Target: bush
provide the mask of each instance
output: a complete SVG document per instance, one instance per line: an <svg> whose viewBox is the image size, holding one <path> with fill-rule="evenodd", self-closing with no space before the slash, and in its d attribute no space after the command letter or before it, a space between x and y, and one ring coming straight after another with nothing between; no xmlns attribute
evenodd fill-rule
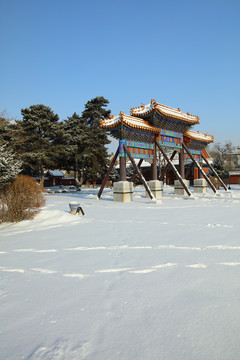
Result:
<svg viewBox="0 0 240 360"><path fill-rule="evenodd" d="M4 189L0 194L0 221L3 222L19 222L19 221L33 218L38 211L40 206L43 206L45 203L45 199L40 186L34 179L28 176L19 175L12 184L4 188Z"/></svg>

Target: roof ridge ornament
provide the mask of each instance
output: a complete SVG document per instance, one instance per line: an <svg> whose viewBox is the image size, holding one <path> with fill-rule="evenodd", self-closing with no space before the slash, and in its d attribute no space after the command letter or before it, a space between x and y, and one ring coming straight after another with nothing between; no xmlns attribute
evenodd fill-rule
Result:
<svg viewBox="0 0 240 360"><path fill-rule="evenodd" d="M121 122L123 122L123 120L124 112L122 111L121 110L119 114Z"/></svg>

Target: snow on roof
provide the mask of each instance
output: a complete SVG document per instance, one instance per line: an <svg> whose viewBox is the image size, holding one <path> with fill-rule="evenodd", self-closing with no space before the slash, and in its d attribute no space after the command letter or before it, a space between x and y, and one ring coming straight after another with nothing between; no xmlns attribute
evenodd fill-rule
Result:
<svg viewBox="0 0 240 360"><path fill-rule="evenodd" d="M48 170L48 173L53 176L64 176L64 174L59 170Z"/></svg>
<svg viewBox="0 0 240 360"><path fill-rule="evenodd" d="M210 143L214 141L214 137L211 135L205 134L207 133L203 134L198 131L197 132L191 131L190 130L186 132L185 131L184 136L185 136L189 138L194 140L201 141L205 142Z"/></svg>
<svg viewBox="0 0 240 360"><path fill-rule="evenodd" d="M151 165L151 163L145 160L143 160L140 168L146 167L150 167ZM126 164L127 167L131 166L133 164L129 161L127 161ZM117 164L116 167L116 169L119 169L120 168L120 164ZM139 161L135 161L137 165L137 163ZM140 160L142 159L137 159Z"/></svg>
<svg viewBox="0 0 240 360"><path fill-rule="evenodd" d="M121 111L119 115L115 117L113 116L108 119L101 120L101 127L106 129L110 129L115 128L121 123L122 123L129 127L143 130L156 133L160 133L161 130L151 125L146 121L140 118L131 116L130 115L126 115L122 112Z"/></svg>
<svg viewBox="0 0 240 360"><path fill-rule="evenodd" d="M189 113L183 113L180 108L176 109L157 103L154 99L152 99L150 104L144 105L143 103L142 105L135 108L131 108L130 110L130 114L134 116L146 116L155 111L162 115L172 118L180 120L185 122L192 123L192 124L199 123L199 117L194 115L190 115Z"/></svg>

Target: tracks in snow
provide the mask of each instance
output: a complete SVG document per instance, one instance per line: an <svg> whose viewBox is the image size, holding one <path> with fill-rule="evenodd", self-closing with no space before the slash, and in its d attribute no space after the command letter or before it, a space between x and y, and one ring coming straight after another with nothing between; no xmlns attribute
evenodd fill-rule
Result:
<svg viewBox="0 0 240 360"><path fill-rule="evenodd" d="M95 270L92 274L76 273L60 273L59 271L51 269L39 268L24 269L5 267L0 267L0 271L6 273L31 274L38 274L43 275L54 276L79 279L81 280L96 276L110 274L122 273L135 274L146 274L154 272L166 271L167 269L171 268L184 269L182 268L197 269L204 269L209 268L209 265L201 263L189 264L185 264L173 263L166 263L150 266L152 267L139 268L135 267L129 268L115 268L103 269ZM213 266L222 266L235 267L240 266L240 262L220 262L222 263L217 263Z"/></svg>

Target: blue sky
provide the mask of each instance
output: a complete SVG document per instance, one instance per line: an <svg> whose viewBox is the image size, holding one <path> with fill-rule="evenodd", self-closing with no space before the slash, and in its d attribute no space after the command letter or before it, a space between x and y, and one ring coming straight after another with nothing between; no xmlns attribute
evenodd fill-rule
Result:
<svg viewBox="0 0 240 360"><path fill-rule="evenodd" d="M234 0L194 0L188 1L136 0L40 0L0 0L0 38L1 42L0 71L0 111L5 109L10 117L21 119L21 108L40 103L49 106L62 120L76 112L81 114L87 101L97 96L103 96L110 101L109 107L116 116L121 110L128 114L131 107L149 103L152 98L161 103L200 116L200 124L194 129L214 135L216 142L232 141L234 145L240 145L240 112L239 108L240 92L240 0Z"/></svg>

